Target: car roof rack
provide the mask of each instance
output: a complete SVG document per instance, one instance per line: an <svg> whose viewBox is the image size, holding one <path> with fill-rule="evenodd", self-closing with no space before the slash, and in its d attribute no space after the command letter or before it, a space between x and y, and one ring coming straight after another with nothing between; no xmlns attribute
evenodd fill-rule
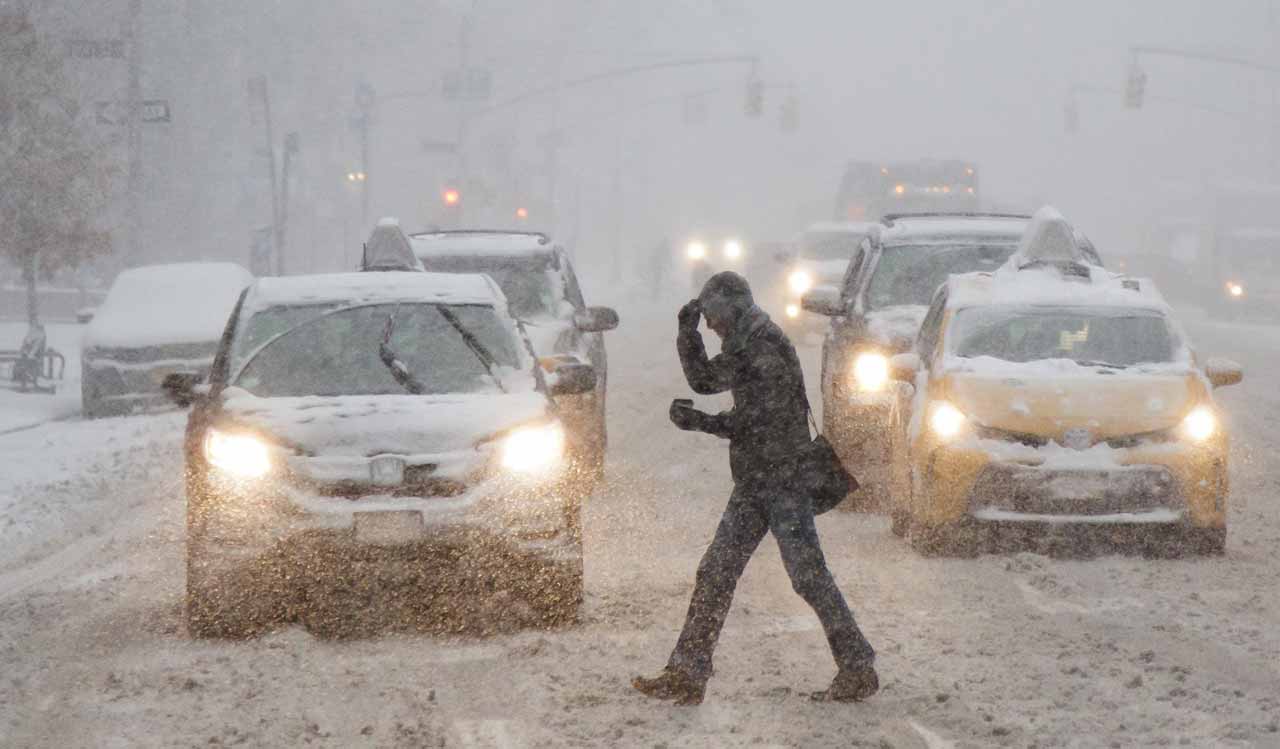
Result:
<svg viewBox="0 0 1280 749"><path fill-rule="evenodd" d="M528 236L537 239L540 245L550 244L551 240L549 236L543 232L499 229L432 229L411 234L410 236L415 238L433 235L484 235L488 234L499 235L509 235Z"/></svg>
<svg viewBox="0 0 1280 749"><path fill-rule="evenodd" d="M906 212L904 213L891 213L883 215L880 221L887 226L892 226L896 221L905 219L956 218L984 218L1030 220L1032 216L1028 214L1005 213L999 212Z"/></svg>

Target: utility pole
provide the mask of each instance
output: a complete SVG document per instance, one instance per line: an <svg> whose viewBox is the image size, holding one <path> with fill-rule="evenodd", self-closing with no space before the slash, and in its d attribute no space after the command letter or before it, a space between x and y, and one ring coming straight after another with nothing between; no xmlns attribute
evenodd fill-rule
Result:
<svg viewBox="0 0 1280 749"><path fill-rule="evenodd" d="M293 160L299 149L299 134L295 131L291 131L285 135L284 144L279 206L279 222L276 228L276 275L285 275L286 271L285 259L286 237L286 231L288 220L290 186Z"/></svg>
<svg viewBox="0 0 1280 749"><path fill-rule="evenodd" d="M272 260L268 266L280 275L283 265L281 240L283 236L280 208L280 198L278 189L270 99L266 75L259 75L250 79L248 83L251 98L256 98L262 108L264 119L264 128L271 206L271 234L273 247Z"/></svg>
<svg viewBox="0 0 1280 749"><path fill-rule="evenodd" d="M467 111L467 96L460 95L457 99L457 118L456 151L458 172L457 179L466 192L475 192L471 187L472 181L467 172L466 141L468 124ZM470 45L475 9L475 0L471 0L471 6L461 19L459 30L459 78L465 82L470 70ZM460 225L462 220L463 206L458 204L454 218Z"/></svg>
<svg viewBox="0 0 1280 749"><path fill-rule="evenodd" d="M367 228L369 224L369 182L371 177L369 136L377 100L377 95L373 87L364 80L356 85L355 94L356 112L353 123L359 134L360 140L360 168L358 180L361 192L361 226Z"/></svg>
<svg viewBox="0 0 1280 749"><path fill-rule="evenodd" d="M126 97L127 125L127 148L128 154L127 177L126 216L128 244L124 254L125 266L137 265L139 261L139 253L143 243L143 223L142 206L144 183L141 134L142 100L141 86L142 62L141 44L142 30L142 0L129 0L125 34L128 53L128 76Z"/></svg>

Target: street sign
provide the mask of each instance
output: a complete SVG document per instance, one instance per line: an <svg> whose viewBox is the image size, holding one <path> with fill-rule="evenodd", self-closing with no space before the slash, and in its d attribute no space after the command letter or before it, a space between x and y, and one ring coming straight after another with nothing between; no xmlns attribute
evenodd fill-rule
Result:
<svg viewBox="0 0 1280 749"><path fill-rule="evenodd" d="M95 113L95 119L98 124L115 126L127 124L129 117L129 107L126 102L116 101L99 101L94 103ZM169 102L165 100L145 100L140 103L139 110L139 118L142 123L171 123L171 112Z"/></svg>
<svg viewBox="0 0 1280 749"><path fill-rule="evenodd" d="M67 39L65 43L65 54L67 58L82 59L121 59L125 58L124 49L124 43L122 39Z"/></svg>
<svg viewBox="0 0 1280 749"><path fill-rule="evenodd" d="M492 74L488 69L480 68L451 69L444 74L442 82L442 93L445 98L451 100L481 100L490 98L492 86Z"/></svg>

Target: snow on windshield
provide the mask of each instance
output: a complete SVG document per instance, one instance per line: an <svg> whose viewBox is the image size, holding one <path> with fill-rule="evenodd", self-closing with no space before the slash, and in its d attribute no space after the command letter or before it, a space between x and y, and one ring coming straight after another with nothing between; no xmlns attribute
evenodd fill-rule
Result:
<svg viewBox="0 0 1280 749"><path fill-rule="evenodd" d="M496 387L479 357L436 305L404 304L363 306L321 314L274 337L246 361L232 383L260 397L279 397L401 394L405 392L379 356L379 346L389 325L393 327L389 345L427 394L474 392ZM499 365L512 368L520 365L514 337L489 307L453 305L450 309L461 325L478 339ZM256 339L266 334L259 331L288 324L283 314L257 315L246 328L246 336Z"/></svg>

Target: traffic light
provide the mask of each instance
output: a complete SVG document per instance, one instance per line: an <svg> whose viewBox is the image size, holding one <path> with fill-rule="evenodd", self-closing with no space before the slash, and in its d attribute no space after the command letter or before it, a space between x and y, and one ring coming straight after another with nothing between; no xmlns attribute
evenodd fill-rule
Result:
<svg viewBox="0 0 1280 749"><path fill-rule="evenodd" d="M518 207L515 212L516 218L520 220L526 220L529 215L528 209L524 207Z"/></svg>
<svg viewBox="0 0 1280 749"><path fill-rule="evenodd" d="M764 103L764 85L762 81L757 78L750 78L747 83L744 107L745 114L749 117L756 118L762 115Z"/></svg>
<svg viewBox="0 0 1280 749"><path fill-rule="evenodd" d="M1126 84L1124 102L1127 109L1141 109L1143 102L1147 77L1135 59L1131 64Z"/></svg>
<svg viewBox="0 0 1280 749"><path fill-rule="evenodd" d="M445 206L450 208L457 207L460 203L460 193L458 189L449 186L442 191L442 200Z"/></svg>

